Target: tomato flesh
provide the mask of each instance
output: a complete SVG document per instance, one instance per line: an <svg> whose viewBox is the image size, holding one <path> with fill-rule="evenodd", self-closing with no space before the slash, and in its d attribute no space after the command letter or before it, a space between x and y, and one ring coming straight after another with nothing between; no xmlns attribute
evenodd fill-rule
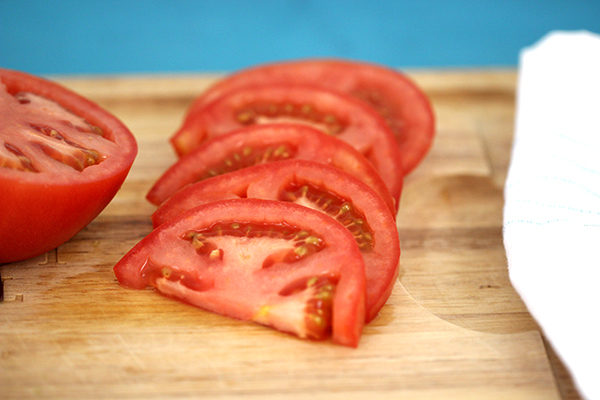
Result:
<svg viewBox="0 0 600 400"><path fill-rule="evenodd" d="M108 157L106 153L117 151L115 143L103 137L101 129L90 124L82 118L75 115L66 110L58 104L52 101L31 93L20 92L13 96L5 91L0 92L2 107L6 114L1 131L5 149L0 148L0 166L21 171L53 173L60 165L56 165L55 161L78 172L82 171L89 166L98 164Z"/></svg>
<svg viewBox="0 0 600 400"><path fill-rule="evenodd" d="M361 182L335 168L313 162L301 160L278 161L267 165L259 165L202 181L188 186L176 193L159 207L152 217L154 226L158 226L199 205L230 198L256 198L294 203L320 211L335 219L350 232L360 251L365 264L367 285L366 300L366 322L372 320L383 306L391 293L397 276L400 251L398 235L394 218L381 198L367 186Z"/></svg>
<svg viewBox="0 0 600 400"><path fill-rule="evenodd" d="M314 86L297 86L277 84L258 86L242 87L223 95L186 120L184 127L170 140L180 155L187 154L208 138L224 134L245 126L274 123L289 122L309 125L338 138L353 146L373 164L394 197L398 197L402 186L403 173L401 157L393 135L381 117L374 111L363 103L349 96Z"/></svg>
<svg viewBox="0 0 600 400"><path fill-rule="evenodd" d="M356 61L327 59L314 59L283 62L257 66L240 71L224 78L211 87L194 101L188 112L185 125L197 113L204 109L211 103L227 93L242 87L276 83L316 85L346 93L367 103L381 115L394 134L401 153L404 173L408 173L415 168L426 154L432 143L435 127L435 121L432 107L427 97L419 87L406 76L395 70L378 65Z"/></svg>
<svg viewBox="0 0 600 400"><path fill-rule="evenodd" d="M195 150L183 157L160 177L147 194L147 199L157 206L182 187L209 177L214 176L254 164L258 164L288 159L299 159L310 160L331 165L344 171L364 182L377 192L386 203L391 211L395 214L397 204L384 183L372 166L359 152L347 144L335 138L326 135L310 127L291 124L269 124L252 126L210 139Z"/></svg>
<svg viewBox="0 0 600 400"><path fill-rule="evenodd" d="M128 173L137 152L137 146L135 140L127 128L113 116L91 102L56 84L24 73L0 69L0 110L2 121L0 128L0 190L2 197L0 204L0 262L11 262L35 256L56 247L69 239L92 220L108 203L116 193Z"/></svg>
<svg viewBox="0 0 600 400"><path fill-rule="evenodd" d="M350 346L357 346L364 322L364 303L365 289L364 266L358 249L349 232L332 219L318 212L289 203L252 199L233 199L201 205L158 227L139 243L116 264L114 270L118 280L124 286L140 289L149 285L154 287L161 293L213 312L244 320L254 321L303 338L322 339L330 335L335 342Z"/></svg>

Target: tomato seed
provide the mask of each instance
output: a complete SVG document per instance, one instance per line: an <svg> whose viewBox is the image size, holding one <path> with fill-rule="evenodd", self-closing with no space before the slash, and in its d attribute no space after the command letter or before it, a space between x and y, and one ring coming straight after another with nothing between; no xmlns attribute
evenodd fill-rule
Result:
<svg viewBox="0 0 600 400"><path fill-rule="evenodd" d="M255 116L253 111L251 110L244 110L246 111L239 112L236 117L238 121L239 122L243 124L251 123L254 120Z"/></svg>
<svg viewBox="0 0 600 400"><path fill-rule="evenodd" d="M212 260L222 259L223 257L223 250L221 249L214 249L216 250L212 250L209 254L209 258Z"/></svg>
<svg viewBox="0 0 600 400"><path fill-rule="evenodd" d="M99 127L94 125L90 125L91 132L97 135L104 137L104 131Z"/></svg>
<svg viewBox="0 0 600 400"><path fill-rule="evenodd" d="M302 257L306 255L308 251L306 247L304 246L299 246L294 249L294 253L299 257Z"/></svg>

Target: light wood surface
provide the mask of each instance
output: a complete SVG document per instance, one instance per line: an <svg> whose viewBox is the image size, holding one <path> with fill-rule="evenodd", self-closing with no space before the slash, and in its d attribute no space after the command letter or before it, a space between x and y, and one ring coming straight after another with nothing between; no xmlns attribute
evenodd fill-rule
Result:
<svg viewBox="0 0 600 400"><path fill-rule="evenodd" d="M61 79L66 85L98 102L123 120L137 136L140 152L129 176L116 198L96 220L57 250L31 260L0 266L4 289L4 302L0 303L0 399L150 398L271 398L352 399L369 398L548 399L578 396L556 357L551 362L540 331L509 283L502 240L502 188L510 156L514 113L515 72L511 71L414 71L410 73L432 98L437 117L437 136L430 154L406 181L398 221L402 249L400 278L388 303L365 331L358 349L349 349L326 342L308 342L267 328L215 315L165 298L149 290L137 291L120 288L111 270L116 261L151 230L150 215L154 209L143 197L154 181L176 159L167 141L179 124L190 101L216 77L207 75L96 77Z"/></svg>

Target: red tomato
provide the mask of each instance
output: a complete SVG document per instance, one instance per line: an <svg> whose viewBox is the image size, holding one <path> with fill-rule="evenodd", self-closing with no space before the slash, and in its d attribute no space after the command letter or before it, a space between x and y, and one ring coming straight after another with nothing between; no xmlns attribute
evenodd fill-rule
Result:
<svg viewBox="0 0 600 400"><path fill-rule="evenodd" d="M395 220L383 200L368 186L338 169L314 162L301 160L276 161L267 165L258 165L208 179L186 187L173 195L155 212L152 219L155 227L198 205L229 198L256 198L291 202L324 212L345 226L353 235L361 252L365 264L366 280L366 323L375 317L390 295L397 276L400 252L398 236Z"/></svg>
<svg viewBox="0 0 600 400"><path fill-rule="evenodd" d="M184 186L210 177L257 164L286 159L303 159L326 163L341 169L367 184L382 197L390 209L395 213L394 202L385 185L372 166L358 151L340 140L326 135L308 126L289 124L273 124L271 125L256 125L210 139L192 152L183 157L163 174L148 193L147 197L150 202L157 205L164 201L175 192ZM397 189L396 201L401 190Z"/></svg>
<svg viewBox="0 0 600 400"><path fill-rule="evenodd" d="M123 182L137 153L137 146L134 138L126 127L113 116L88 100L54 83L19 72L0 69L0 110L2 123L0 129L0 263L21 260L40 254L54 248L68 240L91 221L111 200Z"/></svg>
<svg viewBox="0 0 600 400"><path fill-rule="evenodd" d="M229 92L245 86L276 83L317 85L349 94L366 102L375 108L384 118L396 137L400 150L405 174L413 170L427 152L433 140L435 125L432 107L427 97L420 88L404 75L395 70L381 66L362 62L339 60L320 60L316 59L277 63L253 67L228 76L211 87L192 104L185 123L211 102Z"/></svg>
<svg viewBox="0 0 600 400"><path fill-rule="evenodd" d="M226 133L239 128L256 124L284 122L291 122L311 125L350 144L365 156L375 167L395 198L400 194L403 174L401 157L393 134L381 116L364 103L349 96L313 86L294 86L285 84L269 85L238 88L226 93L190 116L183 127L171 140L178 154L186 154L208 138Z"/></svg>
<svg viewBox="0 0 600 400"><path fill-rule="evenodd" d="M252 199L233 199L199 206L160 226L133 248L114 268L118 281L125 286L138 289L153 285L161 293L216 313L244 320L250 320L292 333L302 338L323 339L331 333L333 341L344 345L357 346L364 322L364 295L365 288L364 265L355 241L348 230L331 218L319 212L290 203Z"/></svg>

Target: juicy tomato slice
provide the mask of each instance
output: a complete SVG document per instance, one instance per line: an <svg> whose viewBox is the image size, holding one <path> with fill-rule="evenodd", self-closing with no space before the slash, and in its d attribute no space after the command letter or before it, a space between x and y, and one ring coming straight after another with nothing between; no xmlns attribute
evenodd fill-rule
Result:
<svg viewBox="0 0 600 400"><path fill-rule="evenodd" d="M435 120L433 110L429 100L422 90L406 76L396 70L373 64L347 60L325 59L315 59L284 62L262 65L240 71L219 81L194 101L188 112L188 119L219 97L228 92L244 86L276 83L317 85L349 94L369 104L380 113L395 135L402 156L403 168L405 174L415 168L430 148L434 136Z"/></svg>
<svg viewBox="0 0 600 400"><path fill-rule="evenodd" d="M26 259L50 250L65 242L86 225L103 209L114 196L124 180L136 156L137 146L134 138L126 127L116 118L93 103L57 84L20 72L0 69L0 110L2 123L0 129L0 263Z"/></svg>
<svg viewBox="0 0 600 400"><path fill-rule="evenodd" d="M373 164L394 197L399 194L402 184L403 173L401 156L393 134L381 116L370 107L352 97L315 86L280 84L241 87L226 93L190 116L180 131L170 140L180 155L190 152L206 139L246 126L269 123L291 122L309 125L350 144L360 152Z"/></svg>
<svg viewBox="0 0 600 400"><path fill-rule="evenodd" d="M390 295L397 276L400 251L398 234L394 218L384 201L368 186L338 169L310 161L298 160L287 160L251 167L208 179L186 187L172 196L157 209L152 218L155 227L199 205L224 199L237 198L255 198L291 202L321 211L335 219L347 228L352 234L361 252L365 264L366 282L366 323L375 317Z"/></svg>
<svg viewBox="0 0 600 400"><path fill-rule="evenodd" d="M328 164L345 171L368 185L383 198L391 211L395 214L401 187L396 189L396 196L392 198L385 184L373 167L359 152L347 144L333 137L326 135L312 127L292 124L269 124L252 126L212 138L190 153L182 157L161 176L148 193L147 199L154 204L160 204L183 186L218 175L257 164L287 159L299 159L310 160Z"/></svg>
<svg viewBox="0 0 600 400"><path fill-rule="evenodd" d="M335 342L349 346L357 346L364 323L364 304L365 288L364 265L355 241L348 230L331 218L319 212L290 203L252 199L234 199L210 203L197 207L162 225L153 231L120 260L114 268L117 279L123 286L139 289L152 285L161 293L213 312L240 319L254 321L303 338L323 339L330 335Z"/></svg>

